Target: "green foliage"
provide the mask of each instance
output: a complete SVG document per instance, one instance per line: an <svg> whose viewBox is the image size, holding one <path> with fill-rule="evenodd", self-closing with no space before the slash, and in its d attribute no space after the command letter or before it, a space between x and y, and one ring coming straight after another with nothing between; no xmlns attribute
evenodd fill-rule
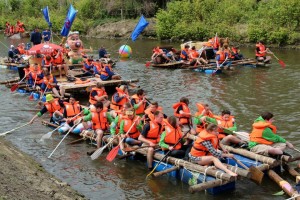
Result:
<svg viewBox="0 0 300 200"><path fill-rule="evenodd" d="M300 37L298 33L300 29L300 0L277 0L259 1L259 3L255 0L180 0L169 2L166 10L159 10L156 15L157 19L157 35L162 39L167 39L174 37L181 39L197 39L202 40L206 37L212 37L217 32L220 37L229 37L235 40L241 40L255 42L259 40L263 40L269 43L275 43L280 45L288 43L298 42ZM201 34L197 34L200 27L201 29ZM242 27L246 29L243 30L239 29Z"/></svg>

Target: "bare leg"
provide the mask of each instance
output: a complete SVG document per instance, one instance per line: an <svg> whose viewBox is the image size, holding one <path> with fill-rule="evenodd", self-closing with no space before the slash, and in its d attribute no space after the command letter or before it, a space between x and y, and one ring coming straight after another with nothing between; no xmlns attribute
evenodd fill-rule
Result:
<svg viewBox="0 0 300 200"><path fill-rule="evenodd" d="M103 135L103 131L101 129L97 129L96 131L97 137L96 135L97 148L100 148L101 146L102 139Z"/></svg>
<svg viewBox="0 0 300 200"><path fill-rule="evenodd" d="M149 170L150 169L153 167L152 164L153 160L154 148L152 147L148 147L147 156L147 161Z"/></svg>
<svg viewBox="0 0 300 200"><path fill-rule="evenodd" d="M198 164L203 165L211 165L209 164L214 163L214 167L215 166L219 169L223 170L224 171L230 175L233 176L237 176L237 174L228 169L227 168L225 165L223 165L219 159L215 157L211 156L203 156L202 158L201 156L201 161L198 162Z"/></svg>
<svg viewBox="0 0 300 200"><path fill-rule="evenodd" d="M60 95L56 88L52 88L52 92L53 92L55 96L60 97Z"/></svg>
<svg viewBox="0 0 300 200"><path fill-rule="evenodd" d="M268 154L275 155L279 155L283 154L283 150L282 150L279 148L272 148L268 150Z"/></svg>
<svg viewBox="0 0 300 200"><path fill-rule="evenodd" d="M236 144L242 143L243 141L236 137L232 135L228 135L222 139L222 143L226 145L230 145L231 143Z"/></svg>

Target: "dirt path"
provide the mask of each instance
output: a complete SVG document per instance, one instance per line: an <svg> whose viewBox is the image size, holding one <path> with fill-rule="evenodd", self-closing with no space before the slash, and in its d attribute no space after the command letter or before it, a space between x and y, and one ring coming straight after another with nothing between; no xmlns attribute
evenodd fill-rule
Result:
<svg viewBox="0 0 300 200"><path fill-rule="evenodd" d="M6 141L2 138L0 138L0 183L0 200L5 199L39 199L48 200L57 199L64 200L85 199L83 195L74 190L67 184L60 181L50 174L43 169L43 167L27 155L20 151L10 143Z"/></svg>

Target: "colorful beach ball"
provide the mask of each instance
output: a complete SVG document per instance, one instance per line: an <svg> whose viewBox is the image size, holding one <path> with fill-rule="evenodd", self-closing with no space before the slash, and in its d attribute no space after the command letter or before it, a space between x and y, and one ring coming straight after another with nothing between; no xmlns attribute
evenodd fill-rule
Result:
<svg viewBox="0 0 300 200"><path fill-rule="evenodd" d="M130 46L126 45L122 45L119 49L119 54L121 58L129 58L131 56L132 52L132 50Z"/></svg>

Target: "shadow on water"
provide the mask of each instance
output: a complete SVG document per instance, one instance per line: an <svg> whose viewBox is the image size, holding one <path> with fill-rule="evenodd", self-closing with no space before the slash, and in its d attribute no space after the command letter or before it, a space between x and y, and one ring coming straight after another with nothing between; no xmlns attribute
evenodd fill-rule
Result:
<svg viewBox="0 0 300 200"><path fill-rule="evenodd" d="M288 65L283 70L275 59L271 67L263 68L237 67L235 72L229 75L219 75L213 76L182 69L175 70L146 68L144 64L150 58L152 48L160 43L156 41L138 41L134 43L127 43L132 47L133 55L131 59L118 62L115 70L125 79L133 79L138 78L140 87L146 90L147 95L164 107L164 112L168 115L172 115L172 104L176 103L182 96L186 96L190 99L192 112L196 112L195 102L206 102L210 104L215 114L219 113L224 109L230 109L235 117L240 130L250 131L252 122L262 111L267 110L274 113L278 129L278 133L294 143L296 147L300 147L299 141L299 122L300 112L298 107L300 89L299 85L300 65L297 59L299 52L288 50L273 50L277 56L281 58ZM51 159L46 159L62 137L56 134L51 140L42 142L38 139L50 130L37 122L31 126L7 136L7 139L11 141L22 150L32 156L45 167L47 171L55 175L91 199L140 199L197 199L201 198L210 199L282 199L287 196L271 196L281 190L268 179L264 180L262 187L257 186L246 180L238 181L235 191L216 196L209 195L204 192L192 195L188 193L188 185L166 177L161 177L156 179L144 180L147 173L145 163L140 161L115 160L111 163L105 160L106 152L97 161L93 161L85 154L93 148L88 142L71 145L65 145L76 138L71 136L60 146ZM29 101L23 94L11 93L4 86L0 86L0 99L2 103L2 114L0 118L0 125L3 131L8 130L27 122L36 113L31 111L22 112L18 110L35 108L36 102ZM120 40L84 40L86 47L92 46L95 50L102 45L107 48L114 58L118 57L117 52L120 46L125 43ZM0 68L0 81L17 76L13 72ZM241 48L246 57L253 57L253 49ZM0 40L8 46L12 44L17 45L16 41ZM0 51L2 57L7 54L7 50L4 46ZM178 43L173 46L179 48Z"/></svg>

